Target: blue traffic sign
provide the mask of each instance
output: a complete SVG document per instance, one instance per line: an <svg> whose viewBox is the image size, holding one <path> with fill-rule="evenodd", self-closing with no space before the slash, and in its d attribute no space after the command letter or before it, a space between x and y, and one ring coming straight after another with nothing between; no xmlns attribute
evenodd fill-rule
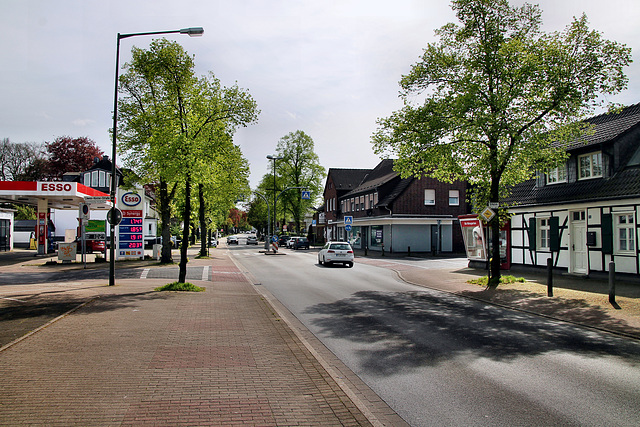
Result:
<svg viewBox="0 0 640 427"><path fill-rule="evenodd" d="M302 191L301 194L301 199L304 200L309 200L311 199L310 195L310 191Z"/></svg>
<svg viewBox="0 0 640 427"><path fill-rule="evenodd" d="M345 216L344 219L344 224L347 225L352 225L353 223L353 217L351 216Z"/></svg>
<svg viewBox="0 0 640 427"><path fill-rule="evenodd" d="M352 226L348 224L346 226L345 224L345 229L346 231L350 231L352 230Z"/></svg>

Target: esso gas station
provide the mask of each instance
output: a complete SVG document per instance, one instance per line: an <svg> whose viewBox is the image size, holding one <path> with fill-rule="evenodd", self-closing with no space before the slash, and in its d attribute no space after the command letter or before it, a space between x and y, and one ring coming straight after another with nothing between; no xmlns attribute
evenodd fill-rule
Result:
<svg viewBox="0 0 640 427"><path fill-rule="evenodd" d="M117 209L112 210L111 198L108 194L77 182L57 182L0 181L0 201L34 206L37 210L34 234L38 255L45 255L50 244L49 240L49 229L52 210L57 213L56 218L64 216L68 217L67 228L72 228L75 235L76 228L82 231L82 238L85 239L85 227L92 222L104 224L102 229L86 231L97 231L88 239L107 240L105 219L114 221L116 239L116 258L144 258L145 218L150 216L145 201L144 190L125 190L118 188ZM148 226L150 234L155 235L155 227ZM90 221L92 214L96 220Z"/></svg>

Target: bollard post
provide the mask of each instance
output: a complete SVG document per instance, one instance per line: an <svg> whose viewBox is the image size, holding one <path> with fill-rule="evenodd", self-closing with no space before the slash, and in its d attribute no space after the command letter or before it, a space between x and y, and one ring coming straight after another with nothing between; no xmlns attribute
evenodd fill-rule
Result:
<svg viewBox="0 0 640 427"><path fill-rule="evenodd" d="M381 247L382 247L382 255L380 256L385 256L384 245L383 243Z"/></svg>
<svg viewBox="0 0 640 427"><path fill-rule="evenodd" d="M364 256L367 257L368 255L368 246L369 245L365 246L364 252Z"/></svg>
<svg viewBox="0 0 640 427"><path fill-rule="evenodd" d="M547 259L547 291L548 297L553 297L553 274L552 270L553 266L553 261L551 257Z"/></svg>
<svg viewBox="0 0 640 427"><path fill-rule="evenodd" d="M612 260L609 264L609 301L612 305L616 303L615 298L615 264Z"/></svg>
<svg viewBox="0 0 640 427"><path fill-rule="evenodd" d="M408 254L408 255L406 256L411 257L411 248L409 245L407 250Z"/></svg>

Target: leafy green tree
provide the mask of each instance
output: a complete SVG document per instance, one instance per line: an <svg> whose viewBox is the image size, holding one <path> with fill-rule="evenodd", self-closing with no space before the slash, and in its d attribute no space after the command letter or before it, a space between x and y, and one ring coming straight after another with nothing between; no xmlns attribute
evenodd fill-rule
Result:
<svg viewBox="0 0 640 427"><path fill-rule="evenodd" d="M245 126L255 121L258 113L255 102L246 90L242 90L235 85L227 88L222 86L212 73L196 78L194 71L194 61L178 43L160 39L153 42L148 50L133 48L132 53L132 62L126 65L127 71L121 78L121 88L125 95L121 103L121 148L124 152L125 162L133 169L153 182L158 182L162 225L163 245L162 262L170 262L169 229L172 201L179 189L183 203L182 217L183 227L179 281L184 282L186 275L187 251L192 218L192 187L201 183L205 184L208 178L218 170L215 165L221 158L222 148L231 145L231 137L238 126Z"/></svg>
<svg viewBox="0 0 640 427"><path fill-rule="evenodd" d="M288 217L293 219L297 232L301 232L301 224L305 214L313 208L314 201L318 199L322 191L322 181L325 175L325 169L320 165L319 158L315 152L313 139L303 131L297 130L286 135L279 140L276 150L278 154L282 159L277 162L276 173L280 178L280 182L283 190L289 187L302 187L311 191L312 199L306 200L301 199L301 189L293 189L283 193L278 202L283 210L283 223Z"/></svg>
<svg viewBox="0 0 640 427"><path fill-rule="evenodd" d="M586 16L576 19L562 32L545 33L541 31L541 12L538 6L527 4L514 8L505 0L453 0L452 5L460 24L450 23L435 31L440 40L427 45L422 57L400 81L405 107L378 122L379 128L372 137L376 154L397 156L396 167L404 177L428 175L445 181L466 180L473 184L473 204L479 211L489 202L498 203L511 187L532 177L536 170L558 165L566 156L563 144L588 131L578 121L602 105L601 94L613 94L625 89L628 81L622 69L631 62L631 50L624 45L603 39L600 33L589 29ZM491 259L491 286L498 286L500 274L499 246L494 245ZM491 223L493 242L499 241L499 220Z"/></svg>

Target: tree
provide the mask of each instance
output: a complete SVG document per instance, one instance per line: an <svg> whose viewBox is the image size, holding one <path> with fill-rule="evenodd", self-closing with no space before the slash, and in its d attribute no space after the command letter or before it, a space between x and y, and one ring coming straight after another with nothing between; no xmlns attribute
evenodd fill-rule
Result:
<svg viewBox="0 0 640 427"><path fill-rule="evenodd" d="M194 61L178 43L160 39L152 42L148 50L132 48L132 62L125 66L127 72L121 76L121 87L126 97L121 101L121 148L125 153L125 162L133 169L150 181L158 183L159 191L163 241L162 262L171 262L171 256L169 227L172 203L177 191L181 191L183 203L182 217L183 227L179 281L184 282L186 275L187 250L192 217L192 186L201 183L207 184L207 180L221 168L215 167L227 151L232 150L232 136L238 126L244 126L255 121L258 113L255 102L246 90L239 89L236 85L227 88L222 86L212 73L197 79L194 72Z"/></svg>
<svg viewBox="0 0 640 427"><path fill-rule="evenodd" d="M280 178L280 182L283 190L289 187L303 187L309 190L316 200L321 193L322 180L325 174L325 169L320 165L318 156L315 152L313 139L303 131L297 130L286 135L279 140L276 151L283 158L277 162L276 173ZM296 231L301 232L301 223L305 215L313 206L314 199L301 200L301 188L283 193L278 202L283 209L283 219L289 214L296 226Z"/></svg>
<svg viewBox="0 0 640 427"><path fill-rule="evenodd" d="M56 138L53 142L45 142L48 158L48 178L51 180L61 180L65 172L83 172L90 168L93 164L95 158L101 158L104 154L97 146L95 142L87 137L82 137L74 138L66 136Z"/></svg>
<svg viewBox="0 0 640 427"><path fill-rule="evenodd" d="M0 180L5 181L16 180L24 180L25 175L30 171L30 166L39 163L44 159L44 152L42 144L30 143L13 143L7 138L3 138L0 142Z"/></svg>
<svg viewBox="0 0 640 427"><path fill-rule="evenodd" d="M563 146L588 130L578 121L604 104L599 95L617 93L626 87L628 81L622 69L631 62L631 50L624 45L603 39L597 31L589 30L586 16L576 19L562 32L544 33L540 30L541 12L538 6L511 7L507 0L454 0L451 4L461 25L450 23L436 31L439 41L426 45L422 58L400 82L404 108L377 122L379 126L372 139L376 154L397 155L395 165L403 177L428 175L449 182L459 179L468 181L473 185L472 200L475 209L480 210L489 202L498 203L511 187L532 177L535 171L558 165L566 155ZM491 286L498 286L500 275L499 246L495 244L491 256ZM494 220L491 224L493 242L499 242L500 221ZM508 206L501 206L500 217L505 218Z"/></svg>

